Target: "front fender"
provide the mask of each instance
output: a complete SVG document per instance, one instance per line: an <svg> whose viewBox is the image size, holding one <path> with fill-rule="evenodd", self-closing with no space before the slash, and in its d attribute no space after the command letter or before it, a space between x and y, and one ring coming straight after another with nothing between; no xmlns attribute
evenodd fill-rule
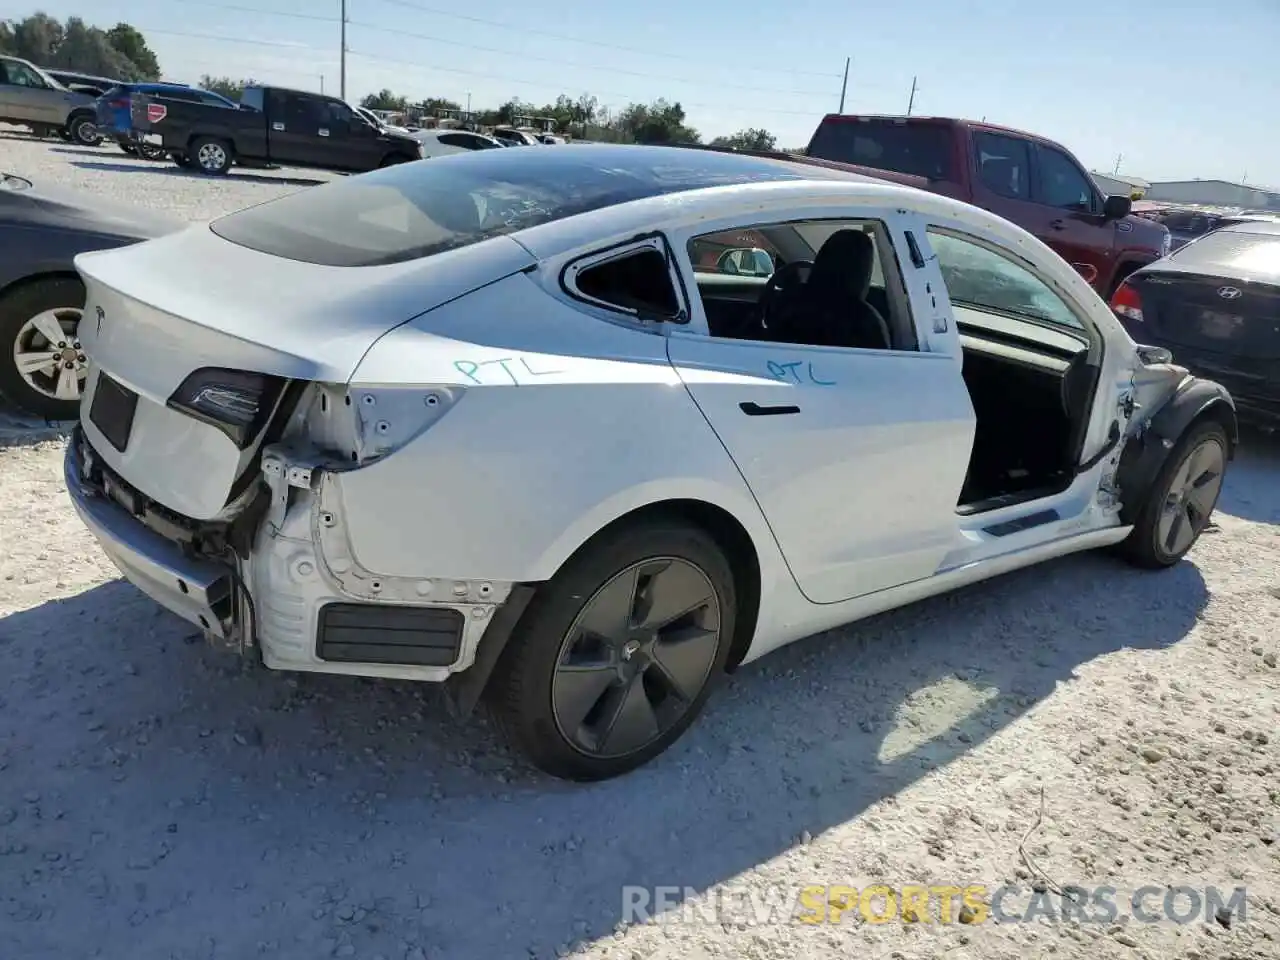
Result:
<svg viewBox="0 0 1280 960"><path fill-rule="evenodd" d="M1213 381L1187 375L1169 400L1144 423L1142 431L1125 445L1117 472L1117 480L1122 504L1120 519L1123 524L1134 523L1150 495L1151 487L1179 439L1194 422L1206 417L1211 417L1221 422L1227 432L1229 444L1227 453L1228 459L1233 459L1238 441L1238 425L1234 402L1225 387Z"/></svg>

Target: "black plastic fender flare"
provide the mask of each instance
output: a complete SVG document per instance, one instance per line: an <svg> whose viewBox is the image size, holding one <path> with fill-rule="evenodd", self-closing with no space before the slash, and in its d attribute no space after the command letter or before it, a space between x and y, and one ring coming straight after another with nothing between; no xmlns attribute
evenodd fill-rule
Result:
<svg viewBox="0 0 1280 960"><path fill-rule="evenodd" d="M1173 396L1149 421L1140 436L1129 441L1122 452L1116 477L1122 504L1120 519L1123 524L1133 524L1150 494L1152 484L1179 439L1193 423L1205 417L1211 417L1221 422L1227 432L1229 444L1227 459L1233 459L1238 441L1238 425L1235 407L1228 391L1218 383L1188 375L1180 383Z"/></svg>

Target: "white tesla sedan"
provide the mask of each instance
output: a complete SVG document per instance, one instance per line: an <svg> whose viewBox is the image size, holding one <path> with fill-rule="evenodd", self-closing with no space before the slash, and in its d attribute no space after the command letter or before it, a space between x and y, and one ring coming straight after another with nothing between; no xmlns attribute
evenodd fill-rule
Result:
<svg viewBox="0 0 1280 960"><path fill-rule="evenodd" d="M1135 345L1097 294L1058 256L1023 230L975 207L817 163L679 148L584 145L570 151L478 151L388 169L308 189L139 246L77 257L89 297L80 333L90 361L80 429L66 453L66 485L83 520L128 579L173 612L274 668L443 682L464 713L484 694L510 737L541 769L569 779L602 779L633 769L667 748L693 720L719 676L794 639L1068 552L1115 546L1144 567L1176 564L1208 523L1237 440L1234 407L1225 390L1172 364L1167 352ZM775 267L768 277L718 270L730 250L764 251Z"/></svg>

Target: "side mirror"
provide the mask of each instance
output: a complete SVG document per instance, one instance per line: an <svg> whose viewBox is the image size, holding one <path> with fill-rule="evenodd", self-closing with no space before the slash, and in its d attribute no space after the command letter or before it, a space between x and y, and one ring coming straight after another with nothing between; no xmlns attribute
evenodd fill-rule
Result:
<svg viewBox="0 0 1280 960"><path fill-rule="evenodd" d="M1164 347L1138 344L1137 349L1138 356L1145 364L1152 365L1168 364L1173 362L1173 355L1171 351Z"/></svg>
<svg viewBox="0 0 1280 960"><path fill-rule="evenodd" d="M716 268L720 273L754 277L767 277L772 275L776 268L772 258L768 252L759 248L744 248L727 249L718 257Z"/></svg>
<svg viewBox="0 0 1280 960"><path fill-rule="evenodd" d="M1132 213L1132 198L1122 195L1108 195L1104 202L1103 215L1106 220L1115 220L1122 219Z"/></svg>

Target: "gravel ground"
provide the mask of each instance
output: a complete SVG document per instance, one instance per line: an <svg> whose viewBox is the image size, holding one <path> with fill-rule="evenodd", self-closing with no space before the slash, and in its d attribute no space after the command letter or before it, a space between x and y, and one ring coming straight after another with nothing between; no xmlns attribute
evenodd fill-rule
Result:
<svg viewBox="0 0 1280 960"><path fill-rule="evenodd" d="M790 646L730 678L695 728L665 756L628 778L584 789L533 776L507 753L482 722L454 725L432 689L409 684L273 674L218 653L120 579L77 522L61 486L59 441L1 448L0 571L0 958L81 958L497 958L565 955L642 960L837 957L972 960L1039 957L1272 959L1280 953L1280 444L1250 436L1228 479L1217 521L1186 562L1162 574L1143 574L1100 555L1078 555ZM1025 909L1034 878L1020 850L1056 885L1110 885L1126 896L1139 886L1248 887L1247 915L1187 923L867 923L852 911L837 924L807 925L783 917L804 885L1022 885L1005 912ZM215 184L110 156L128 177L47 146L0 140L0 167L81 184L204 216L290 188L231 178ZM624 924L623 886L691 888L695 915L682 923Z"/></svg>

